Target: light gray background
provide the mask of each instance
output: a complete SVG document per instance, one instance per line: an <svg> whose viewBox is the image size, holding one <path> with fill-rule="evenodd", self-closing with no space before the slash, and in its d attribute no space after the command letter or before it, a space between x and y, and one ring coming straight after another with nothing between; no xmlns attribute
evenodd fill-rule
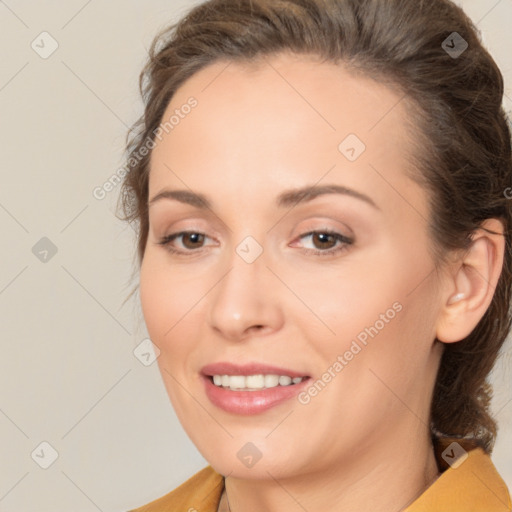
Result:
<svg viewBox="0 0 512 512"><path fill-rule="evenodd" d="M168 401L156 363L146 367L132 354L135 347L147 337L137 297L122 305L133 285L130 281L135 241L132 230L114 217L118 189L110 192L104 200L95 199L92 193L123 165L123 150L126 130L142 111L136 82L150 43L157 30L181 15L196 2L172 0L130 1L113 0L27 1L0 1L0 124L1 156L0 225L2 236L0 275L1 348L0 377L0 510L4 512L124 511L164 495L207 464L183 432ZM459 0L483 33L484 39L507 78L506 108L512 111L512 0ZM496 394L493 405L501 427L493 461L512 489L512 430L511 353L510 344L495 373ZM44 30L50 33L60 47L45 60L30 45ZM42 263L31 250L42 237L48 237L57 248L57 254ZM46 441L59 453L56 461L46 470L37 465L49 460L50 451L39 443Z"/></svg>

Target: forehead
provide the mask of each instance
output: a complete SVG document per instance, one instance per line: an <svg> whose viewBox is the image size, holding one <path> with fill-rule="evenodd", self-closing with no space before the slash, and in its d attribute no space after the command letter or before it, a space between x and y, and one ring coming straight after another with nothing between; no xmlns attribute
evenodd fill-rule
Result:
<svg viewBox="0 0 512 512"><path fill-rule="evenodd" d="M150 195L165 186L187 186L194 189L219 189L219 182L224 182L223 192L227 194L231 185L233 194L242 186L248 191L271 179L280 186L298 186L317 182L327 173L347 185L359 185L367 189L382 181L382 174L400 189L410 165L408 157L412 147L411 125L408 114L408 101L403 94L347 69L343 65L321 62L313 57L282 54L249 63L217 62L199 71L182 85L172 99L162 119L162 124L174 117L173 122L163 130L152 155L150 182ZM196 105L192 108L186 107L192 97Z"/></svg>

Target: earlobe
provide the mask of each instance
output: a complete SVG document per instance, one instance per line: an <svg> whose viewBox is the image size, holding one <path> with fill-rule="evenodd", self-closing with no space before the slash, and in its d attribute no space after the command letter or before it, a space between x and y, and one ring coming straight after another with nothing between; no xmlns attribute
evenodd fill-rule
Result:
<svg viewBox="0 0 512 512"><path fill-rule="evenodd" d="M453 268L452 272L446 282L447 296L439 314L436 332L436 338L440 341L447 343L456 342L465 338L472 332L486 312L492 300L502 268L504 256L505 242L503 235L503 223L497 219L487 219L473 235L471 245Z"/></svg>

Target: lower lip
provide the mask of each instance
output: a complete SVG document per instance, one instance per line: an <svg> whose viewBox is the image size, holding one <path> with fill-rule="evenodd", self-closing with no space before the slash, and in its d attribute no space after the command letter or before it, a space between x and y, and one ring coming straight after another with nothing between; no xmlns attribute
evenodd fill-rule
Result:
<svg viewBox="0 0 512 512"><path fill-rule="evenodd" d="M263 412L284 402L294 397L300 393L308 383L309 378L303 379L301 383L285 386L278 386L257 391L234 391L217 386L211 381L209 377L202 376L205 383L205 387L206 395L213 404L227 412L242 415L253 415Z"/></svg>

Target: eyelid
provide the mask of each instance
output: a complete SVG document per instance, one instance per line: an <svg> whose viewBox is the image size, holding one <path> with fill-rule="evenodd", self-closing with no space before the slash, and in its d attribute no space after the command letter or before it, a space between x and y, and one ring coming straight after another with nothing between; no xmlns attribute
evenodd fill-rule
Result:
<svg viewBox="0 0 512 512"><path fill-rule="evenodd" d="M218 226L200 216L181 215L173 216L162 215L161 217L157 217L153 222L150 222L150 228L151 232L156 239L162 240L165 236L169 236L173 234L194 233L202 234L214 239L221 236Z"/></svg>

